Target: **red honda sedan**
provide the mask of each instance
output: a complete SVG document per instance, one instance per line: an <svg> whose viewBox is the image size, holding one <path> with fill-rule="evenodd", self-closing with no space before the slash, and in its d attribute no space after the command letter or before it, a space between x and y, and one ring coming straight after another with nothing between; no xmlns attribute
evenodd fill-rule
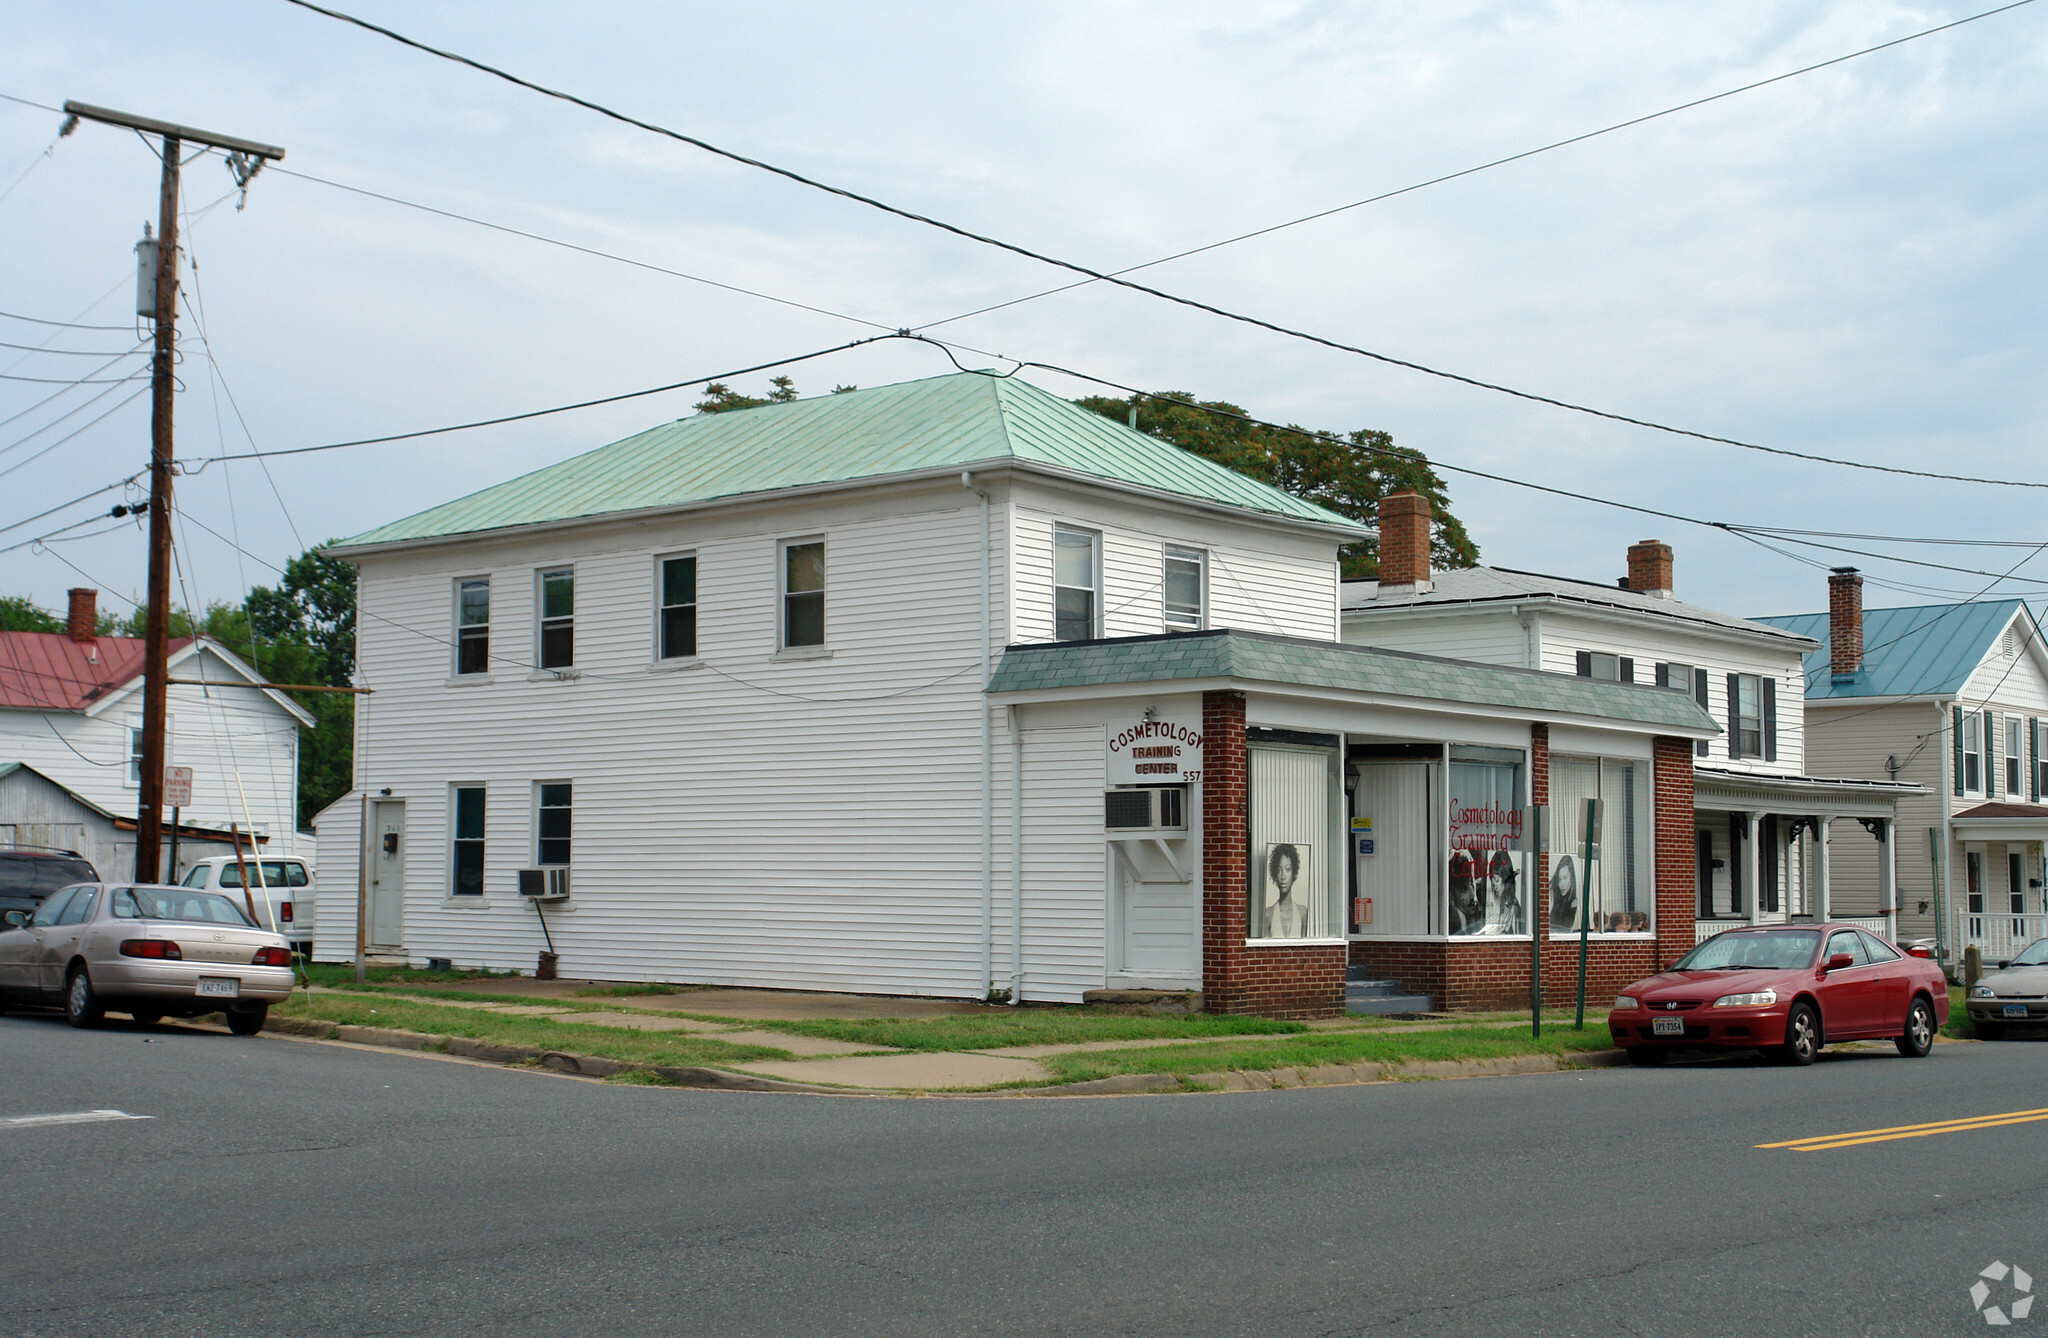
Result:
<svg viewBox="0 0 2048 1338"><path fill-rule="evenodd" d="M1661 973L1631 985L1617 998L1608 1018L1612 1037L1635 1064L1654 1065L1680 1049L1759 1049L1783 1063L1812 1064L1823 1044L1856 1039L1892 1039L1903 1056L1925 1057L1949 1012L1948 984L1935 962L1907 955L1883 939L1852 925L1824 924L1813 926L1763 926L1726 931L1703 943Z"/></svg>

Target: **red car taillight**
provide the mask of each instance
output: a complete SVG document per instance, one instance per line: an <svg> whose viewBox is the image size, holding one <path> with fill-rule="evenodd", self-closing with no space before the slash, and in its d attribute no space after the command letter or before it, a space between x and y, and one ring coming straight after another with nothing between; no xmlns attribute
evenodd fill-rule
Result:
<svg viewBox="0 0 2048 1338"><path fill-rule="evenodd" d="M163 940L144 939L123 941L118 949L121 955L133 957L173 960L182 960L182 951L177 943Z"/></svg>
<svg viewBox="0 0 2048 1338"><path fill-rule="evenodd" d="M252 965L265 966L288 966L290 962L290 953L286 948L273 946L258 949L252 960Z"/></svg>
<svg viewBox="0 0 2048 1338"><path fill-rule="evenodd" d="M280 908L280 918L282 922L288 923L293 921L293 905L289 902L283 902Z"/></svg>

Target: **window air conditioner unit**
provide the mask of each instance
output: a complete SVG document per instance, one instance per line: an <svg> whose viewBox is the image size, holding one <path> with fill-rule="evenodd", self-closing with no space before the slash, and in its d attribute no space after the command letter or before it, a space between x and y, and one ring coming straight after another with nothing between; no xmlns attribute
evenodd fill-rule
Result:
<svg viewBox="0 0 2048 1338"><path fill-rule="evenodd" d="M555 865L519 869L518 874L518 890L520 895L538 902L556 902L568 900L570 893L570 866Z"/></svg>
<svg viewBox="0 0 2048 1338"><path fill-rule="evenodd" d="M1154 831L1186 829L1186 787L1177 785L1107 790L1104 794L1104 826L1110 831Z"/></svg>

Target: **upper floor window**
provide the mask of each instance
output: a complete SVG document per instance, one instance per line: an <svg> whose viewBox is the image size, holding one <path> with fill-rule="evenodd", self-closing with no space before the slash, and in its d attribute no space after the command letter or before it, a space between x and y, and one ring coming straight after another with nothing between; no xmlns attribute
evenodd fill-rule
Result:
<svg viewBox="0 0 2048 1338"><path fill-rule="evenodd" d="M567 668L574 664L574 569L562 568L540 572L539 667L543 669Z"/></svg>
<svg viewBox="0 0 2048 1338"><path fill-rule="evenodd" d="M1709 676L1705 668L1681 663L1660 663L1656 666L1655 681L1657 685L1688 693L1704 712L1709 710L1708 690ZM1695 743L1695 755L1704 756L1708 753L1708 741L1700 740Z"/></svg>
<svg viewBox="0 0 2048 1338"><path fill-rule="evenodd" d="M536 863L540 865L568 865L571 861L572 805L572 782L544 782L537 785Z"/></svg>
<svg viewBox="0 0 2048 1338"><path fill-rule="evenodd" d="M126 784L139 787L142 771L143 743L144 737L143 718L139 713L127 717L128 752L126 771ZM174 720L167 716L165 724L164 765L169 766L172 761L172 745L174 734Z"/></svg>
<svg viewBox="0 0 2048 1338"><path fill-rule="evenodd" d="M489 670L490 581L488 577L458 581L456 599L457 645L456 652L456 670L458 674L483 674Z"/></svg>
<svg viewBox="0 0 2048 1338"><path fill-rule="evenodd" d="M1091 532L1064 528L1054 528L1054 547L1055 639L1063 641L1092 639L1097 636L1100 623L1099 537Z"/></svg>
<svg viewBox="0 0 2048 1338"><path fill-rule="evenodd" d="M1167 631L1200 630L1205 624L1205 581L1206 555L1202 550L1167 548L1164 553L1164 573L1162 589L1163 621Z"/></svg>
<svg viewBox="0 0 2048 1338"><path fill-rule="evenodd" d="M825 547L822 540L786 543L783 548L782 619L782 645L784 649L825 645Z"/></svg>
<svg viewBox="0 0 2048 1338"><path fill-rule="evenodd" d="M2036 718L2032 722L2034 779L2033 794L2036 799L2048 793L2048 722Z"/></svg>
<svg viewBox="0 0 2048 1338"><path fill-rule="evenodd" d="M2023 721L2019 716L2006 716L2004 724L2006 754L2005 759L2005 789L2008 796L2017 796L2023 793L2024 758L2022 729Z"/></svg>
<svg viewBox="0 0 2048 1338"><path fill-rule="evenodd" d="M1776 680L1769 676L1730 673L1727 677L1728 705L1728 745L1730 759L1757 758L1768 761L1776 761Z"/></svg>
<svg viewBox="0 0 2048 1338"><path fill-rule="evenodd" d="M697 625L696 558L693 554L662 559L659 564L658 597L659 607L658 658L666 659L696 656L697 650Z"/></svg>
<svg viewBox="0 0 2048 1338"><path fill-rule="evenodd" d="M1576 672L1578 676L1607 681L1634 682L1634 665L1631 657L1584 651L1578 651L1576 657Z"/></svg>
<svg viewBox="0 0 2048 1338"><path fill-rule="evenodd" d="M1972 711L1961 716L1961 783L1965 791L1980 791L1983 786L1983 720L1979 713Z"/></svg>

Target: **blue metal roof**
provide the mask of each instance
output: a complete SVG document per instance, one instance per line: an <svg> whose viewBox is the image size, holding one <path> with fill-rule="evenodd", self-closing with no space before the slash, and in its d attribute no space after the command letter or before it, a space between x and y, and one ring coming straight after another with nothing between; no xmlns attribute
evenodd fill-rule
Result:
<svg viewBox="0 0 2048 1338"><path fill-rule="evenodd" d="M440 538L519 526L702 503L793 488L872 480L944 467L1033 465L1285 519L1367 534L1366 526L1081 407L1019 379L969 372L677 420L344 540L333 549Z"/></svg>
<svg viewBox="0 0 2048 1338"><path fill-rule="evenodd" d="M1950 696L1958 693L1973 671L1982 663L2013 616L2026 606L2018 599L1990 601L1864 610L1864 667L1847 681L1836 681L1831 674L1829 614L1821 613L1761 617L1754 620L1816 639L1820 646L1803 658L1808 700L1914 696Z"/></svg>

